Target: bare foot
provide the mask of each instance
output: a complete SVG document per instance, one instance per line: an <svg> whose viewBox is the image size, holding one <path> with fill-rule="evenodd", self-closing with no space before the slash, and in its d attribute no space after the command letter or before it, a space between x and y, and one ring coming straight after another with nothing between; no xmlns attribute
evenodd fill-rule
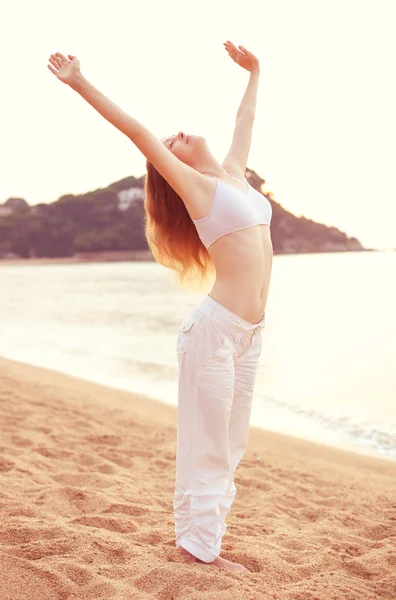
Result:
<svg viewBox="0 0 396 600"><path fill-rule="evenodd" d="M183 548L178 546L178 550L183 554L189 556L191 562L198 562L209 565L213 565L220 568L223 568L230 571L248 571L250 570L239 563L235 563L228 560L219 556L214 561L210 563L206 563L206 562L199 559Z"/></svg>

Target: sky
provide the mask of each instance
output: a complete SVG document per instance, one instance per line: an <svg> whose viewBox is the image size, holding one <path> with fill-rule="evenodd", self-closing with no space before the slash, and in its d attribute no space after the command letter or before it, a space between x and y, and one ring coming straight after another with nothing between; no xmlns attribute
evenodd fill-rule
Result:
<svg viewBox="0 0 396 600"><path fill-rule="evenodd" d="M23 197L30 204L49 203L66 194L79 194L103 187L128 176L140 177L145 174L145 158L133 143L93 109L81 96L56 78L47 67L50 53L75 54L80 60L83 75L111 99L160 138L180 132L204 136L213 154L221 164L231 144L237 111L247 85L249 73L233 62L222 45L227 40L244 46L259 58L261 71L253 136L247 167L264 179L275 200L294 214L338 228L370 248L385 249L396 248L396 94L394 61L396 54L396 2L392 0L227 0L200 0L199 4L180 0L145 0L140 3L120 0L103 3L92 0L71 0L58 4L47 0L15 0L0 5L1 38L0 205L10 197Z"/></svg>

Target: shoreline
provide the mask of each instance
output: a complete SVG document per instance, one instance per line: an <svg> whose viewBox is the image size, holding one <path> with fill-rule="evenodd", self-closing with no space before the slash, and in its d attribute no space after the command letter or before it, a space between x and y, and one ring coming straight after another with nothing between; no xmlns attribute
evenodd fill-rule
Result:
<svg viewBox="0 0 396 600"><path fill-rule="evenodd" d="M89 388L102 388L113 396L118 394L122 406L125 401L133 403L133 408L142 416L146 414L146 409L139 407L137 403L142 401L151 405L150 409L165 418L167 426L173 421L176 425L177 407L154 397L145 394L111 386L45 367L38 366L20 361L0 356L0 373L4 370L24 375L28 378L41 376L45 383L54 381L58 378L64 384L71 383L75 386L89 390ZM258 426L250 425L250 432L256 442L262 437L269 437L275 445L281 447L283 443L291 443L295 449L319 452L323 452L327 457L334 453L347 459L348 455L351 460L374 461L372 467L378 461L388 464L394 468L396 476L396 460L391 457L383 457L372 454L366 454L351 450L318 442L304 438L277 431L267 429Z"/></svg>
<svg viewBox="0 0 396 600"><path fill-rule="evenodd" d="M150 250L134 251L112 251L76 253L71 257L39 258L12 258L0 259L0 266L25 265L41 265L87 263L107 262L154 261L154 258Z"/></svg>
<svg viewBox="0 0 396 600"><path fill-rule="evenodd" d="M0 459L2 490L0 502L0 598L39 598L43 600L62 598L135 598L141 600L156 598L230 600L237 598L264 598L280 600L316 597L330 600L335 597L392 600L396 597L395 579L396 465L390 461L362 455L251 426L248 447L235 474L237 494L226 521L227 529L223 538L221 557L244 564L249 570L238 574L191 561L175 547L173 512L176 448L176 408L151 398L79 379L65 374L0 357L0 417L2 436Z"/></svg>
<svg viewBox="0 0 396 600"><path fill-rule="evenodd" d="M72 257L38 258L0 258L0 266L25 265L69 264L82 263L116 262L145 261L156 262L151 250L147 250L123 251L111 251L83 252L75 253ZM349 250L346 248L341 250L317 252L275 252L273 256L317 254L324 254L366 252L396 252L396 249L385 249L369 248L361 250Z"/></svg>
<svg viewBox="0 0 396 600"><path fill-rule="evenodd" d="M66 376L88 384L103 386L107 389L117 392L130 394L135 397L143 397L148 400L171 408L172 410L177 411L177 405L168 402L164 399L151 394L145 394L138 390L134 390L122 386L118 387L109 382L107 382L86 378L81 375L56 369L52 367L39 365L22 360L9 358L0 354L0 366L2 361L8 361L16 363L22 366L31 367L51 372L55 375ZM320 442L312 438L301 435L294 435L275 429L267 428L260 425L255 425L251 420L250 429L257 429L258 432L271 433L304 442L315 444L330 450L338 450L347 452L357 456L370 457L392 463L396 466L396 457L385 453L382 455L372 447L368 446L359 447L349 443L332 444L325 442Z"/></svg>

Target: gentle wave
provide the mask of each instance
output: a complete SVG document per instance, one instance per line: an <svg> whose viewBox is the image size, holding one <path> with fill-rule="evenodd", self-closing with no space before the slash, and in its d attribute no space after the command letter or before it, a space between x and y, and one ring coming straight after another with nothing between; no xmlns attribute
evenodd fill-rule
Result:
<svg viewBox="0 0 396 600"><path fill-rule="evenodd" d="M364 421L358 416L346 416L326 415L307 407L293 405L285 400L272 396L259 394L257 399L260 404L260 411L263 415L263 419L259 419L262 426L264 421L269 426L277 413L288 413L289 421L294 425L291 432L286 426L282 432L292 434L324 443L330 443L332 439L340 444L355 450L360 449L365 450L391 458L396 458L396 426L377 422L370 422ZM316 431L316 435L311 434ZM317 429L312 426L316 425Z"/></svg>

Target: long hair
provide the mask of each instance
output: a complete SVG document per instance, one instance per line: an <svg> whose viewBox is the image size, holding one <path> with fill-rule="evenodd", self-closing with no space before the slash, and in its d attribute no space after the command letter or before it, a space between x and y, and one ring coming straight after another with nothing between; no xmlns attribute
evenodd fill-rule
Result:
<svg viewBox="0 0 396 600"><path fill-rule="evenodd" d="M193 287L198 290L207 287L210 278L215 276L215 266L206 248L200 239L194 224L181 198L150 162L146 159L146 166L147 172L144 189L145 195L144 201L145 215L144 219L145 227L145 236L149 246L157 262L175 271L178 279L183 287Z"/></svg>

